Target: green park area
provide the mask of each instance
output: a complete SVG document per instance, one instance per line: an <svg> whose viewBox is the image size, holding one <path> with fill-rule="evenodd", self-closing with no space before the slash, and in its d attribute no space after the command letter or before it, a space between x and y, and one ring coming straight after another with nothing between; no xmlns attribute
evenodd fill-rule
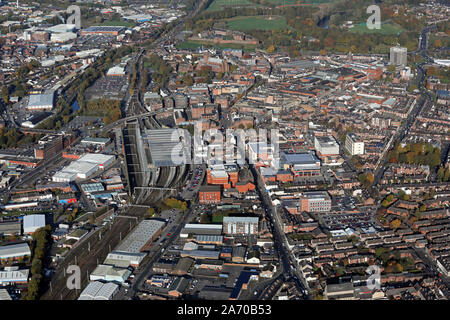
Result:
<svg viewBox="0 0 450 320"><path fill-rule="evenodd" d="M263 1L253 0L214 0L206 10L208 12L216 11L220 11L225 9L229 7L246 7L253 8L260 7L266 5L271 5L280 6L289 5L289 6L302 4L315 5L329 3L336 1L337 0L300 0L302 1L296 0L267 0Z"/></svg>
<svg viewBox="0 0 450 320"><path fill-rule="evenodd" d="M403 30L404 29L397 25L392 23L388 23L382 24L380 29L369 29L366 25L366 23L363 23L356 25L349 29L350 32L363 34L366 33L372 33L386 35L396 35L403 31Z"/></svg>
<svg viewBox="0 0 450 320"><path fill-rule="evenodd" d="M226 24L228 28L239 31L258 30L265 30L263 31L272 30L282 30L290 27L287 25L285 17L275 16L249 16L247 17L237 17L226 20Z"/></svg>
<svg viewBox="0 0 450 320"><path fill-rule="evenodd" d="M286 5L305 4L315 4L313 5L319 4L330 3L336 1L334 0L300 0L302 1L296 0L266 0L272 4L279 5Z"/></svg>
<svg viewBox="0 0 450 320"><path fill-rule="evenodd" d="M228 7L238 7L236 6L243 7L256 7L259 5L258 4L249 0L214 0L209 6L206 11L209 12L216 11L220 11Z"/></svg>
<svg viewBox="0 0 450 320"><path fill-rule="evenodd" d="M129 28L134 27L135 24L134 23L130 21L116 20L105 20L99 25L106 26L118 26L131 27Z"/></svg>

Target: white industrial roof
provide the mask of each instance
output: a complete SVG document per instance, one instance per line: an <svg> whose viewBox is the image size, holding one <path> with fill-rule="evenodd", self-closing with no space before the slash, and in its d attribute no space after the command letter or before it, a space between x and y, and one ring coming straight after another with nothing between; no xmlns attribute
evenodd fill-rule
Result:
<svg viewBox="0 0 450 320"><path fill-rule="evenodd" d="M27 243L21 243L17 244L4 246L0 246L0 259L7 259L5 258L20 256L31 255L31 252L29 247Z"/></svg>
<svg viewBox="0 0 450 320"><path fill-rule="evenodd" d="M115 66L111 68L107 71L107 75L109 76L110 75L124 75L125 73L125 68L119 66Z"/></svg>
<svg viewBox="0 0 450 320"><path fill-rule="evenodd" d="M52 107L53 105L54 93L46 93L42 94L33 94L29 96L28 108L29 107Z"/></svg>
<svg viewBox="0 0 450 320"><path fill-rule="evenodd" d="M100 154L88 153L78 159L79 162L86 162L93 163L98 165L103 164L115 158L114 157L113 155Z"/></svg>
<svg viewBox="0 0 450 320"><path fill-rule="evenodd" d="M97 294L104 284L100 282L96 281L88 284L88 285L82 292L78 300L92 300Z"/></svg>
<svg viewBox="0 0 450 320"><path fill-rule="evenodd" d="M63 169L62 172L71 173L81 174L85 174L95 169L96 169L97 165L98 164L81 161L76 161L74 162L73 162L68 166Z"/></svg>
<svg viewBox="0 0 450 320"><path fill-rule="evenodd" d="M240 222L247 223L245 222L252 223L258 223L259 219L258 217L224 217L223 220L224 223L229 223Z"/></svg>
<svg viewBox="0 0 450 320"><path fill-rule="evenodd" d="M220 224L186 224L185 227L185 229L213 229L222 230L222 225Z"/></svg>
<svg viewBox="0 0 450 320"><path fill-rule="evenodd" d="M45 226L45 215L43 214L34 214L32 215L27 215L23 217L23 226L24 232L30 231L34 231L37 229Z"/></svg>
<svg viewBox="0 0 450 320"><path fill-rule="evenodd" d="M60 171L55 173L52 179L53 179L53 181L61 180L68 181L73 181L76 179L77 175L76 173L72 172L66 172Z"/></svg>
<svg viewBox="0 0 450 320"><path fill-rule="evenodd" d="M112 296L118 289L119 285L112 283L104 283L97 281L89 283L87 287L83 290L78 300L111 300Z"/></svg>
<svg viewBox="0 0 450 320"><path fill-rule="evenodd" d="M157 220L143 220L122 242L116 249L118 251L128 252L135 253L139 253L143 246L166 224L164 222Z"/></svg>
<svg viewBox="0 0 450 320"><path fill-rule="evenodd" d="M117 291L119 286L117 284L111 283L105 283L101 288L94 299L97 300L110 300L115 292Z"/></svg>

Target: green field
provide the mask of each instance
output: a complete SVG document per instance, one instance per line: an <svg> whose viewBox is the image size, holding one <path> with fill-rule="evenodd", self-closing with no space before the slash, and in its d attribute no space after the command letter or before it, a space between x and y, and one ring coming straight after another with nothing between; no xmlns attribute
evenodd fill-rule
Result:
<svg viewBox="0 0 450 320"><path fill-rule="evenodd" d="M114 20L110 20L108 21L104 21L99 25L106 26L121 26L130 27L134 27L135 24L133 22L129 21Z"/></svg>
<svg viewBox="0 0 450 320"><path fill-rule="evenodd" d="M241 7L245 6L252 7L256 7L260 5L249 0L214 0L214 2L210 5L206 11L218 11L222 10L227 7ZM334 2L338 0L300 0L302 1L296 0L269 0L269 2L275 5L285 5L306 4L314 4L314 5Z"/></svg>
<svg viewBox="0 0 450 320"><path fill-rule="evenodd" d="M277 16L278 17L258 16L252 16L250 17L238 17L226 20L226 24L227 28L234 30L240 31L257 30L277 30L289 28L286 22L286 18Z"/></svg>
<svg viewBox="0 0 450 320"><path fill-rule="evenodd" d="M240 7L244 6L251 7L256 7L259 5L248 0L214 0L214 2L208 7L206 11L218 11L222 10L227 7L235 7L239 6Z"/></svg>
<svg viewBox="0 0 450 320"><path fill-rule="evenodd" d="M385 35L392 35L397 34L403 31L403 29L399 26L395 25L391 23L382 24L380 29L368 29L365 22L360 24L355 26L349 29L350 32L357 33L379 33Z"/></svg>
<svg viewBox="0 0 450 320"><path fill-rule="evenodd" d="M268 0L270 3L278 5L284 5L303 4L319 4L335 2L337 0L300 0L302 1L296 0Z"/></svg>

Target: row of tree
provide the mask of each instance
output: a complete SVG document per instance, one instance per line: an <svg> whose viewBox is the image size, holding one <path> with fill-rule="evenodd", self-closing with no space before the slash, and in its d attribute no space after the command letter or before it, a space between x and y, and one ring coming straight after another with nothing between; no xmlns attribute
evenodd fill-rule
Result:
<svg viewBox="0 0 450 320"><path fill-rule="evenodd" d="M31 275L31 278L28 284L26 295L21 298L28 300L37 300L42 292L42 283L44 267L46 252L48 248L47 244L50 242L50 235L51 229L50 225L46 225L46 226L35 231L32 236L31 248L32 250Z"/></svg>
<svg viewBox="0 0 450 320"><path fill-rule="evenodd" d="M39 135L26 135L14 128L0 128L0 149L15 148L28 144L34 144L43 136Z"/></svg>
<svg viewBox="0 0 450 320"><path fill-rule="evenodd" d="M429 143L421 142L416 143L407 144L403 147L399 144L392 150L390 152L388 157L390 163L403 163L421 165L429 165L431 170L435 168L441 164L441 158L440 149L437 147L435 147Z"/></svg>

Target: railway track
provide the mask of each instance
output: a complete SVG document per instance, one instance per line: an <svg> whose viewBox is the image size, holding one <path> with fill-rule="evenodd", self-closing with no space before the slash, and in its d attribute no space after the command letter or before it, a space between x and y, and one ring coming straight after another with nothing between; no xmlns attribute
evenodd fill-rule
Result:
<svg viewBox="0 0 450 320"><path fill-rule="evenodd" d="M72 300L77 298L81 291L74 289L68 289L66 283L68 276L65 271L69 265L76 265L80 268L81 286L83 289L89 282L89 274L97 267L98 263L102 263L110 251L112 251L137 223L134 219L124 219L116 218L113 222L103 227L96 230L91 236L78 246L71 250L67 256L58 266L54 274L46 292L41 298L41 300Z"/></svg>

